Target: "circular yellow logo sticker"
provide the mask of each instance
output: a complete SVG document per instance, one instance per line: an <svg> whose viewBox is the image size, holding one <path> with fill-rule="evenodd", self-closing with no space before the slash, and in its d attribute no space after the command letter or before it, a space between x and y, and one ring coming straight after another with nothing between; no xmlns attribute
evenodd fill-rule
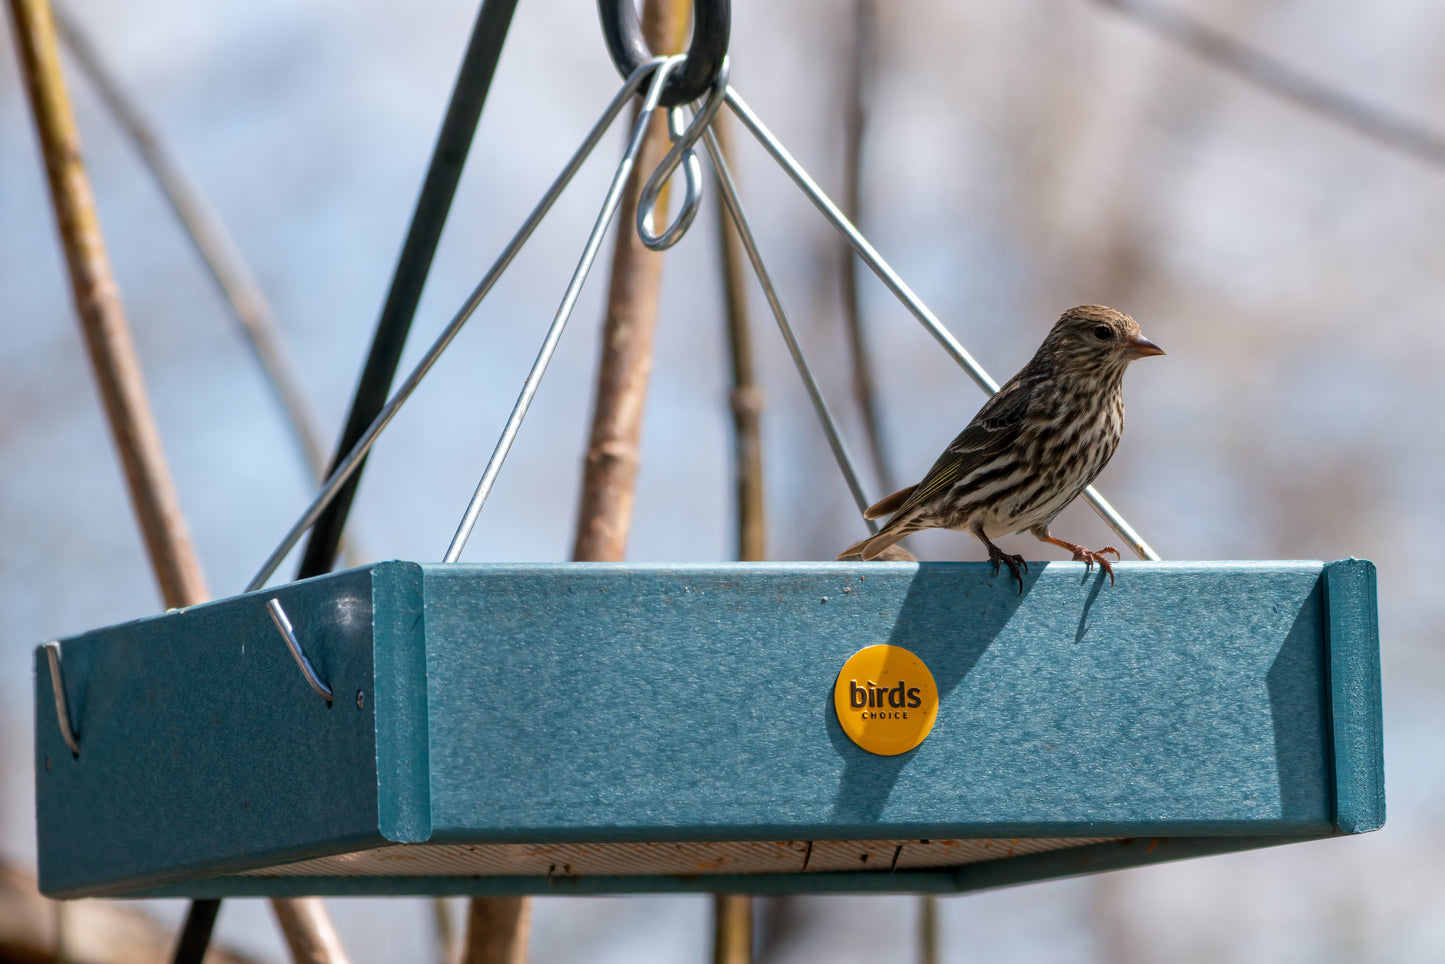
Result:
<svg viewBox="0 0 1445 964"><path fill-rule="evenodd" d="M931 731L938 713L938 693L933 676L921 659L908 650L893 645L881 644L863 648L846 661L835 683L834 706L841 726L850 739L863 749L878 755L899 755L917 747Z"/></svg>

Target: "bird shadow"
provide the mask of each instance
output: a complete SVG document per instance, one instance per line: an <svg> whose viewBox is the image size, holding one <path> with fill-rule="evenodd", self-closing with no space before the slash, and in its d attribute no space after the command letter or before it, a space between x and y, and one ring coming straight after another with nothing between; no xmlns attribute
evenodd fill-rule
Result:
<svg viewBox="0 0 1445 964"><path fill-rule="evenodd" d="M1266 684L1274 733L1275 760L1279 791L1279 817L1284 821L1296 821L1310 818L1328 807L1330 801L1320 800L1321 773L1328 772L1329 734L1322 732L1317 721L1327 717L1328 689L1328 650L1319 643L1326 633L1320 623L1323 618L1322 588L1317 587L1299 607L1267 673Z"/></svg>
<svg viewBox="0 0 1445 964"><path fill-rule="evenodd" d="M1263 615L1243 617L1261 623L1242 643L1230 641L1240 631L1232 617L1210 616L1211 608L1229 610L1234 589L1225 575L1188 574L1194 595L1207 597L1212 603L1185 602L1183 617L1174 617L1173 609L1143 606L1151 623L1168 624L1173 617L1188 620L1196 633L1219 633L1223 642L1248 658L1266 643L1259 634L1280 640L1270 655L1265 679L1266 717L1274 732L1265 736L1272 758L1277 815L1282 824L1301 826L1326 818L1329 805L1327 783L1320 776L1329 772L1330 734L1319 722L1328 718L1328 652L1321 652L1323 605L1319 589ZM909 582L886 641L918 656L932 670L942 707L1019 614L1020 607L1036 587L1045 595L1034 599L1031 612L1058 590L1037 586L1048 565L1031 565L1019 594L1010 576L989 578L985 565L964 563L920 563ZM893 814L888 805L900 780L917 781L948 761L923 755L928 743L895 757L871 754L850 741L837 720L831 689L818 704L830 741L842 764L827 823L838 839L877 840L879 832L899 837L929 836L929 823L910 825L906 821L927 817L906 807ZM1069 612L1052 615L1063 637L1079 606L1073 644L1081 645L1090 631L1137 619L1133 605L1108 604L1096 610L1108 578L1101 570L1082 575L1083 598L1068 604ZM1210 706L1209 693L1200 693L1198 706L1181 706L1180 719L1187 733L1170 733L1160 744L1188 749L1190 728L1207 731L1219 721L1191 716ZM1255 724L1259 705L1245 701L1236 720L1227 708L1208 711L1223 714L1232 728ZM1260 762L1251 756L1225 764L1215 761L1207 765L1244 772ZM1147 678L1151 671L1147 659L1136 672ZM905 776L915 764L924 768Z"/></svg>
<svg viewBox="0 0 1445 964"><path fill-rule="evenodd" d="M978 564L944 563L920 563L907 589L887 642L916 654L932 671L941 706L1016 613L1041 574L1043 566L1035 566L1023 575L1021 591L1013 591L1018 584L1007 571L989 578ZM915 759L918 748L895 756L877 756L860 750L843 731L834 711L831 690L820 703L830 741L845 761L828 823L862 833L878 820L902 771Z"/></svg>

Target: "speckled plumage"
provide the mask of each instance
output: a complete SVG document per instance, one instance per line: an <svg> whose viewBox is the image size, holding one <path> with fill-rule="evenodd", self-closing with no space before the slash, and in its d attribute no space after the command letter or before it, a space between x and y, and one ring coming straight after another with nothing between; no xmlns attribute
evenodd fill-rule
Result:
<svg viewBox="0 0 1445 964"><path fill-rule="evenodd" d="M880 531L844 550L840 557L876 558L905 535L926 528L968 529L987 546L995 567L1005 562L1021 581L1022 557L1004 554L990 539L1028 529L1038 538L1070 550L1076 560L1101 564L1113 579L1112 568L1101 553L1118 551L1110 547L1095 552L1050 536L1048 525L1102 470L1116 450L1125 423L1121 381L1130 360L1164 352L1143 337L1134 319L1112 308L1090 305L1070 309L1057 321L1031 361L995 394L940 456L921 482L888 496L867 510L866 518L893 515Z"/></svg>

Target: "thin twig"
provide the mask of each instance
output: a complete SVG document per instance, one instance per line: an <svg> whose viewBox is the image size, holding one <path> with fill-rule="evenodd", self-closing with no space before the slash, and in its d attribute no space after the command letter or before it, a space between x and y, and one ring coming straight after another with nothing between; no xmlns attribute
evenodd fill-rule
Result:
<svg viewBox="0 0 1445 964"><path fill-rule="evenodd" d="M41 896L35 878L0 859L0 961L30 964L153 964L165 960L176 939L172 931L123 901L92 900L76 901L54 901ZM257 958L217 947L212 948L206 964L262 964ZM58 939L58 932L64 931L63 945Z"/></svg>
<svg viewBox="0 0 1445 964"><path fill-rule="evenodd" d="M752 919L753 900L749 895L727 894L714 894L713 899L714 928L712 964L751 964L753 924Z"/></svg>
<svg viewBox="0 0 1445 964"><path fill-rule="evenodd" d="M204 603L209 595L168 468L105 247L60 66L54 25L47 0L9 0L17 48L42 150L76 304L103 403L123 466L135 511L166 607L178 608ZM298 964L343 964L345 956L319 900L272 901Z"/></svg>
<svg viewBox="0 0 1445 964"><path fill-rule="evenodd" d="M268 300L217 213L188 176L151 123L104 62L87 34L63 6L54 8L59 36L122 130L130 138L177 217L231 311L285 413L298 448L313 476L319 479L325 469L326 454L313 415L305 399L298 373Z"/></svg>
<svg viewBox="0 0 1445 964"><path fill-rule="evenodd" d="M491 898L474 898L469 905L466 942L464 949L463 964L525 964L530 930L530 899L523 897L495 897Z"/></svg>
<svg viewBox="0 0 1445 964"><path fill-rule="evenodd" d="M274 899L269 903L290 949L295 964L345 964L348 960L336 930L319 897Z"/></svg>
<svg viewBox="0 0 1445 964"><path fill-rule="evenodd" d="M669 147L665 114L658 112L652 119L617 212L618 230L600 358L591 437L584 461L584 477L573 555L576 561L619 561L624 553L633 504L642 413L651 364L662 256L643 247L633 227L642 186ZM464 964L518 964L525 960L530 909L526 898L474 898L470 905ZM683 0L648 0L643 7L642 32L652 52L681 49L686 36L689 5Z"/></svg>
<svg viewBox="0 0 1445 964"><path fill-rule="evenodd" d="M856 226L861 224L861 177L863 145L867 124L867 90L873 76L875 0L854 0L854 22L855 27L844 104L843 182L843 212ZM894 491L896 483L888 461L879 411L872 362L861 315L856 255L848 243L839 239L842 306L851 357L852 380L876 477L883 493Z"/></svg>
<svg viewBox="0 0 1445 964"><path fill-rule="evenodd" d="M166 607L183 607L206 600L208 594L151 411L141 371L108 258L59 61L52 18L46 0L8 0L25 83L30 98L75 301L100 395L126 476L133 506Z"/></svg>
<svg viewBox="0 0 1445 964"><path fill-rule="evenodd" d="M1199 20L1177 10L1131 0L1093 0L1100 5L1118 11L1171 42L1253 84L1370 139L1436 167L1445 167L1445 137L1322 81Z"/></svg>
<svg viewBox="0 0 1445 964"><path fill-rule="evenodd" d="M762 396L756 380L746 293L744 258L737 227L720 211L717 218L719 254L723 270L725 308L731 372L730 406L734 422L733 455L736 505L737 559L757 562L766 558L766 537L760 421ZM713 898L713 964L751 964L753 937L753 898L747 895L715 894ZM730 149L729 122L720 114L711 126L725 157Z"/></svg>
<svg viewBox="0 0 1445 964"><path fill-rule="evenodd" d="M432 898L433 925L437 946L438 961L442 964L454 964L457 958L456 938L451 909L447 898L439 896Z"/></svg>
<svg viewBox="0 0 1445 964"><path fill-rule="evenodd" d="M922 894L919 900L919 930L920 934L919 957L920 964L939 964L939 934L937 916L937 897L933 894Z"/></svg>
<svg viewBox="0 0 1445 964"><path fill-rule="evenodd" d="M665 117L661 110L652 119L617 214L618 226L601 344L591 432L584 460L584 472L573 554L576 561L619 561L624 557L635 492L642 415L651 368L663 255L646 248L633 228L641 189L670 146ZM643 5L642 30L651 51L678 51L686 39L690 4L683 0L649 0Z"/></svg>
<svg viewBox="0 0 1445 964"><path fill-rule="evenodd" d="M763 397L756 380L746 292L744 258L737 230L730 219L720 211L717 219L719 248L723 271L725 304L731 372L730 406L734 425L733 459L737 521L737 558L746 562L766 559L766 528L760 424ZM730 159L731 143L730 121L721 113L714 121L712 127L724 157Z"/></svg>

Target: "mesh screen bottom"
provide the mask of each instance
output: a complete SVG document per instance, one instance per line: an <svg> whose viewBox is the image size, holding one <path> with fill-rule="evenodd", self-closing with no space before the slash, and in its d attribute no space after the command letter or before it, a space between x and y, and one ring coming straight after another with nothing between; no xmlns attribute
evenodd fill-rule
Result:
<svg viewBox="0 0 1445 964"><path fill-rule="evenodd" d="M242 875L263 877L328 876L448 877L453 876L705 875L894 870L940 868L1089 845L1116 838L1029 838L1025 839L640 843L578 844L394 845L247 871Z"/></svg>

